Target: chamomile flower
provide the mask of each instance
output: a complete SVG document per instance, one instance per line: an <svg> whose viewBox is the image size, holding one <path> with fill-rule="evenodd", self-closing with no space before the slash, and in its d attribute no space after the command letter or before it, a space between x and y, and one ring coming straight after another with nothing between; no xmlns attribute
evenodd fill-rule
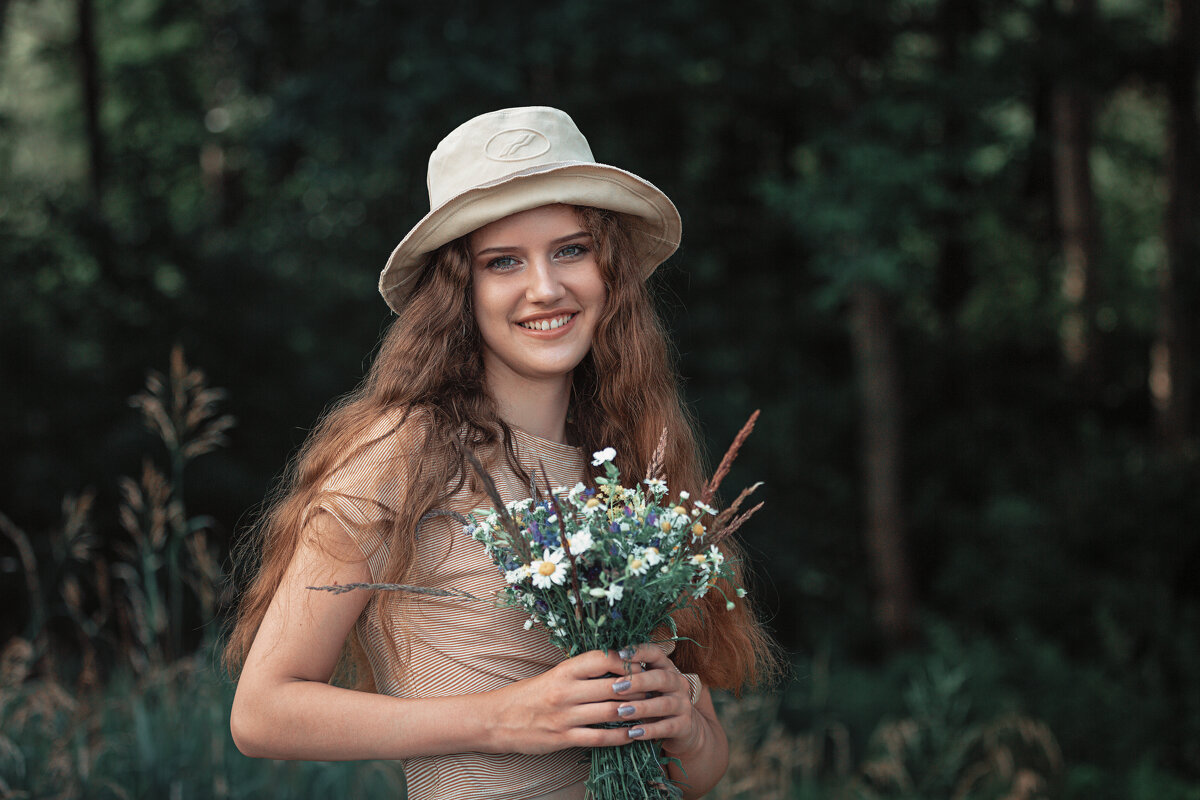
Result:
<svg viewBox="0 0 1200 800"><path fill-rule="evenodd" d="M563 554L560 548L554 551L544 550L543 559L535 560L528 566L534 585L539 588L550 588L553 584L562 585L566 577L566 568L562 562Z"/></svg>
<svg viewBox="0 0 1200 800"><path fill-rule="evenodd" d="M648 478L643 481L655 496L660 496L666 492L668 488L666 483L664 480L657 478Z"/></svg>
<svg viewBox="0 0 1200 800"><path fill-rule="evenodd" d="M662 560L662 556L658 548L652 546L646 548L643 553L643 557L648 566L657 566Z"/></svg>
<svg viewBox="0 0 1200 800"><path fill-rule="evenodd" d="M627 562L627 569L630 574L635 575L642 575L646 573L651 565L644 554L635 553L629 556Z"/></svg>
<svg viewBox="0 0 1200 800"><path fill-rule="evenodd" d="M582 530L569 537L568 542L570 553L576 555L583 553L590 549L593 544L593 538L589 530Z"/></svg>
<svg viewBox="0 0 1200 800"><path fill-rule="evenodd" d="M530 575L530 565L521 565L513 569L505 571L505 579L510 584L517 584L527 579Z"/></svg>
<svg viewBox="0 0 1200 800"><path fill-rule="evenodd" d="M710 515L715 516L719 513L717 509L701 501L696 501L695 506L698 509Z"/></svg>

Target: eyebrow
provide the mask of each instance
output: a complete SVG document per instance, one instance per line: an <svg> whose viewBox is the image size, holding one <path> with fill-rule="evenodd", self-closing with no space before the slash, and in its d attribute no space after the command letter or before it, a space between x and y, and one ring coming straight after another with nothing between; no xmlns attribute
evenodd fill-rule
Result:
<svg viewBox="0 0 1200 800"><path fill-rule="evenodd" d="M549 243L553 246L561 244L583 237L592 238L590 233L583 230L558 238ZM474 253L475 257L495 252L504 252L522 249L515 246L497 246L479 250Z"/></svg>

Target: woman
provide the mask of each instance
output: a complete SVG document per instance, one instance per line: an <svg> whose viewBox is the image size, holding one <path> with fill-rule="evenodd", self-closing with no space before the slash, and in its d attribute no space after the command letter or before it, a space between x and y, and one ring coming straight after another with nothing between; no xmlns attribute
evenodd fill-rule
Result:
<svg viewBox="0 0 1200 800"><path fill-rule="evenodd" d="M697 614L680 614L678 632L704 644L636 645L634 673L625 681L603 676L625 673L621 654L593 652L565 660L542 630L524 631L521 610L424 595L357 592L333 595L305 589L320 584L387 581L491 596L505 584L483 549L438 510L465 512L487 505L453 443L456 436L474 450L507 500L528 496L529 474L545 470L552 485L570 485L590 474L584 454L615 445L622 474L642 474L664 426L669 431L665 473L672 490L700 488L697 446L643 279L679 245L680 217L666 195L635 175L595 162L584 138L561 110L532 106L475 117L450 134L431 156L428 176L432 211L398 244L380 278L380 291L397 316L364 383L325 416L298 454L251 547L262 562L239 607L225 659L241 675L230 720L235 742L246 755L289 759L403 759L411 798L581 798L588 767L577 747L620 746L633 736L660 739L687 797L700 797L721 778L728 750L707 686L736 689L773 666L766 638L745 606L728 613L719 592L707 594L703 631ZM329 684L339 662L355 668L361 692ZM634 729L590 726L629 718L646 721Z"/></svg>

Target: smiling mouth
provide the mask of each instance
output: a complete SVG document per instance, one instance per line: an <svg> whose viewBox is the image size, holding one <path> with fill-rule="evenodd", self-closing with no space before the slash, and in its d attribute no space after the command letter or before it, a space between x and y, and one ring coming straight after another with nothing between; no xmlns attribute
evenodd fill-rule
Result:
<svg viewBox="0 0 1200 800"><path fill-rule="evenodd" d="M561 315L556 317L525 322L519 322L518 325L529 330L540 331L547 331L559 328L566 324L577 315L577 312Z"/></svg>

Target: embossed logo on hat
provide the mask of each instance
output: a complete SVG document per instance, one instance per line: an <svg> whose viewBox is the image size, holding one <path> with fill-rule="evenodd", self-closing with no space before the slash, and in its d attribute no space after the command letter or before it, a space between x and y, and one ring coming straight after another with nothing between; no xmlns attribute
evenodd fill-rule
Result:
<svg viewBox="0 0 1200 800"><path fill-rule="evenodd" d="M485 147L485 153L489 159L503 162L525 160L538 157L550 150L551 146L550 142L544 134L529 128L517 128L499 132L491 137Z"/></svg>

